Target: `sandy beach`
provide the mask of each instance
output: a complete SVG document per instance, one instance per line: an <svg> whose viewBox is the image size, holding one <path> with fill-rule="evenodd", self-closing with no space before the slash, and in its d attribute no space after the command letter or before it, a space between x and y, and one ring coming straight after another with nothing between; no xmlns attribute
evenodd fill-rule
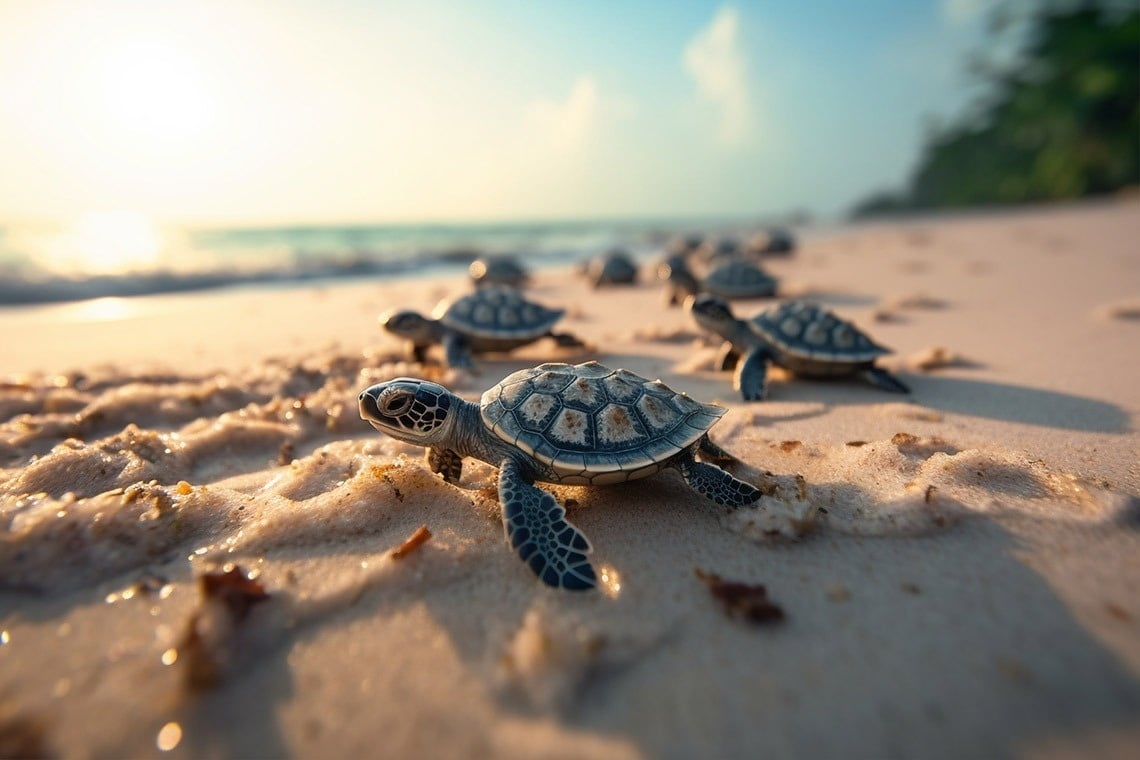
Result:
<svg viewBox="0 0 1140 760"><path fill-rule="evenodd" d="M890 395L858 381L804 381L773 368L766 401L746 404L712 363L717 347L681 308L667 308L648 264L636 286L593 290L571 269L539 271L528 297L569 311L558 327L584 338L587 349L560 348L547 341L477 361L475 374L415 363L376 323L379 312L397 306L430 309L470 287L461 277L206 292L0 310L0 757L713 757L1134 758L1140 739L1140 202L1127 200L863 225L814 239L767 264L785 295L810 297L895 350L881 362L913 388L910 396ZM573 594L543 587L504 544L494 467L470 460L457 487L430 472L420 449L379 435L358 417L357 394L371 383L403 375L434 378L471 401L508 373L543 362L593 360L630 370L728 410L711 437L742 460L731 472L752 483L771 473L777 486L755 506L730 512L689 491L674 471L606 488L548 486L592 543L599 589ZM763 587L775 613L754 621L727 608L709 577ZM423 525L431 537L393 555ZM748 317L774 300L738 303Z"/></svg>

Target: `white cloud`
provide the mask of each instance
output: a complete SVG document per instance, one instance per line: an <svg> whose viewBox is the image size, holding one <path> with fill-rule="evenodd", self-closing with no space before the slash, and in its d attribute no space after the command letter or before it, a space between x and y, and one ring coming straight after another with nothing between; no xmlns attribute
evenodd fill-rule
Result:
<svg viewBox="0 0 1140 760"><path fill-rule="evenodd" d="M580 146L588 139L597 119L599 104L598 87L591 76L580 76L575 82L567 98L561 102L541 101L531 104L527 109L527 122L537 140L558 151L570 151Z"/></svg>
<svg viewBox="0 0 1140 760"><path fill-rule="evenodd" d="M971 24L979 20L990 5L986 0L942 0L941 7L941 12L944 19L954 26L963 26Z"/></svg>
<svg viewBox="0 0 1140 760"><path fill-rule="evenodd" d="M726 6L719 9L709 25L698 33L685 49L683 59L686 70L692 75L702 96L719 108L721 118L718 134L722 141L731 146L740 146L748 142L753 120L748 88L744 57L740 49L738 14L734 8Z"/></svg>

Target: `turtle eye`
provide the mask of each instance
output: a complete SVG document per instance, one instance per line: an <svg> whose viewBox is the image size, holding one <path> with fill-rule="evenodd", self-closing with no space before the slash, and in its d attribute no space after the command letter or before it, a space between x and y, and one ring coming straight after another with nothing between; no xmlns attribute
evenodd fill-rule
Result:
<svg viewBox="0 0 1140 760"><path fill-rule="evenodd" d="M377 405L380 411L387 416L398 416L407 412L414 402L414 394L398 390L391 390L382 394L378 400Z"/></svg>

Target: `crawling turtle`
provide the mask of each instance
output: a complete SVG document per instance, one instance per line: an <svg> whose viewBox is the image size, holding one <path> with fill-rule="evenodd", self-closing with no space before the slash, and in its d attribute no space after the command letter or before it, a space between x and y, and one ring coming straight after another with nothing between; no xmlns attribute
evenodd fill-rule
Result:
<svg viewBox="0 0 1140 760"><path fill-rule="evenodd" d="M400 378L369 387L359 395L360 416L378 430L402 441L427 447L429 467L453 484L461 477L462 457L473 457L499 468L498 489L507 541L529 567L546 585L574 590L591 589L597 580L588 559L590 542L566 520L564 508L547 492L534 486L535 481L579 485L601 485L641 478L670 467L678 470L688 486L720 505L739 507L757 502L762 491L695 456L723 461L734 458L709 440L707 432L727 410L701 403L656 381L650 381L624 369L613 370L595 362L574 365L549 363L515 372L484 393L479 404L467 402L432 381Z"/></svg>
<svg viewBox="0 0 1140 760"><path fill-rule="evenodd" d="M621 249L614 249L604 254L594 258L587 265L585 272L586 276L592 285L596 288L608 285L622 285L635 283L637 275L637 266L627 253Z"/></svg>
<svg viewBox="0 0 1140 760"><path fill-rule="evenodd" d="M513 258L504 256L481 257L471 263L468 270L469 276L476 287L498 286L521 287L527 283L529 275L526 269Z"/></svg>
<svg viewBox="0 0 1140 760"><path fill-rule="evenodd" d="M703 293L708 293L730 300L743 300L770 297L776 294L778 281L757 264L746 259L734 258L715 265L704 277L699 278L694 275L684 259L673 257L666 261L661 270L667 282L667 303L672 306L680 303L687 297Z"/></svg>
<svg viewBox="0 0 1140 760"><path fill-rule="evenodd" d="M722 370L735 368L734 385L746 401L759 400L765 396L767 367L770 362L802 377L827 378L859 375L882 390L909 394L909 388L886 370L875 366L875 359L892 352L875 343L853 325L819 306L802 301L790 301L763 312L748 321L735 318L725 300L705 293L690 304L691 314L703 328L725 339L717 364Z"/></svg>
<svg viewBox="0 0 1140 760"><path fill-rule="evenodd" d="M554 339L560 346L577 348L585 345L573 335L552 332L552 326L566 314L563 309L552 309L528 300L513 288L500 286L480 289L452 301L443 301L437 307L430 319L413 310L401 309L380 315L380 325L390 332L407 339L412 358L421 363L425 361L427 349L434 344L443 344L447 365L457 368L471 367L473 353L506 352L546 337Z"/></svg>
<svg viewBox="0 0 1140 760"><path fill-rule="evenodd" d="M795 240L791 232L783 228L772 228L754 235L748 242L747 249L750 253L767 256L784 256L791 255L795 250L796 245Z"/></svg>

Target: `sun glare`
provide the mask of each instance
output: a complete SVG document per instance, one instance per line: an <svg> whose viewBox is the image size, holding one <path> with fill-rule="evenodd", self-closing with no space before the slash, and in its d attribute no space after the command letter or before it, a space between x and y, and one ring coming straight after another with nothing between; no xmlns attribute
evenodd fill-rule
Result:
<svg viewBox="0 0 1140 760"><path fill-rule="evenodd" d="M127 45L107 57L98 71L99 102L106 116L124 133L160 145L189 137L206 127L212 118L216 105L196 61L174 48L156 43L143 41Z"/></svg>
<svg viewBox="0 0 1140 760"><path fill-rule="evenodd" d="M55 263L88 273L110 274L123 273L150 268L157 262L161 249L161 239L157 227L146 217L128 212L99 212L84 215L64 238L57 250Z"/></svg>

